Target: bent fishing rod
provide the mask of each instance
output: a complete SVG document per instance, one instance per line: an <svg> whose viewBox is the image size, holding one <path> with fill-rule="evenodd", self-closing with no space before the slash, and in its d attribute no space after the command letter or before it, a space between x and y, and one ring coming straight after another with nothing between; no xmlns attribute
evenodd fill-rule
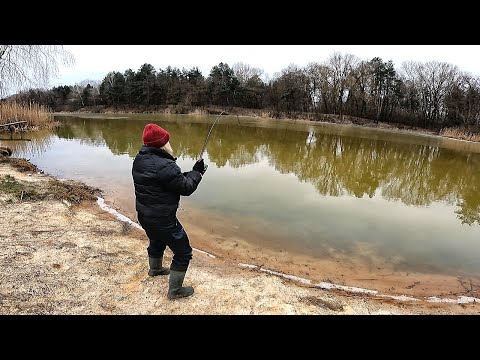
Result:
<svg viewBox="0 0 480 360"><path fill-rule="evenodd" d="M203 155L206 149L206 147L213 129L213 128L217 122L224 113L226 111L222 111L217 117L211 126L208 132L206 137L202 148L197 160L199 160L203 159ZM240 126L240 123L238 115L235 116L237 116L238 123Z"/></svg>

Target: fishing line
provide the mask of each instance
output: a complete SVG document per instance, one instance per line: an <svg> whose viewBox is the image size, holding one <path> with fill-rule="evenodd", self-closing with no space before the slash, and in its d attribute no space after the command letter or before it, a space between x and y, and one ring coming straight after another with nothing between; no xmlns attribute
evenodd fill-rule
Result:
<svg viewBox="0 0 480 360"><path fill-rule="evenodd" d="M208 142L213 129L213 128L217 122L224 113L226 111L222 111L217 117L211 126L208 132L204 142L203 146L199 155L197 159L198 160L202 159ZM238 122L239 126L240 124L238 114L236 114Z"/></svg>

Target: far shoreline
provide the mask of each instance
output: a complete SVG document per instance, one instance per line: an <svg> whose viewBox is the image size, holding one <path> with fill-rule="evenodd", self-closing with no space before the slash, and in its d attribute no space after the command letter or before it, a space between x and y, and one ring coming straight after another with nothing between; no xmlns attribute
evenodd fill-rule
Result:
<svg viewBox="0 0 480 360"><path fill-rule="evenodd" d="M480 134L474 135L474 139L466 139L467 129L460 129L453 131L445 130L443 133L442 130L425 129L420 127L412 126L407 126L402 124L381 122L376 122L368 119L355 117L344 115L342 120L339 115L327 114L329 115L322 115L322 120L317 120L299 117L292 118L284 116L280 117L275 117L267 116L268 112L260 110L244 109L235 109L229 112L225 112L223 116L234 116L254 118L271 121L305 124L349 126L356 128L363 128L388 132L425 136L440 139L444 139L455 140L461 142L475 144L480 144ZM185 113L179 113L173 112L168 109L152 111L129 110L125 109L120 110L109 108L85 108L75 111L63 111L53 112L53 116L77 116L88 115L89 118L102 118L106 115L110 118L129 118L121 115L182 115L193 116L198 115L211 116L220 115L223 110L213 109L195 109Z"/></svg>

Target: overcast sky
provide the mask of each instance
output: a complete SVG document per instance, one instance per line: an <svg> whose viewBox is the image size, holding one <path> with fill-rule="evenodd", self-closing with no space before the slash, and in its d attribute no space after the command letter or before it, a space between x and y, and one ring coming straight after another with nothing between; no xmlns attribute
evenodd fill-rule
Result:
<svg viewBox="0 0 480 360"><path fill-rule="evenodd" d="M369 60L376 56L385 61L392 60L398 69L402 62L407 60L422 61L436 60L456 65L462 70L480 77L480 45L66 45L65 48L75 56L75 65L68 67L61 67L59 76L51 81L52 86L63 85L71 85L86 80L102 80L108 72L113 71L123 72L129 68L136 71L145 63L153 65L157 71L168 66L189 69L197 66L204 76L208 76L211 68L221 62L226 63L231 67L236 63L241 62L263 70L269 78L292 64L303 67L312 62L323 62L335 51L356 55L363 60Z"/></svg>

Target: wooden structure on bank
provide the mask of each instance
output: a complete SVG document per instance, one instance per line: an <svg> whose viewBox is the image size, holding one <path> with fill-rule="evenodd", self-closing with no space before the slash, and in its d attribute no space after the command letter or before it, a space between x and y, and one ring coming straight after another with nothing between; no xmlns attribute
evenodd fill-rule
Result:
<svg viewBox="0 0 480 360"><path fill-rule="evenodd" d="M27 121L15 121L17 122L13 122L2 124L0 124L0 129L5 129L9 131L10 133L10 139L4 139L0 138L0 140L19 140L30 141L30 139L23 139L23 134L26 130ZM14 139L12 134L16 131L20 131L20 139Z"/></svg>
<svg viewBox="0 0 480 360"><path fill-rule="evenodd" d="M11 156L12 154L12 150L10 148L2 146L0 146L0 155L7 156Z"/></svg>
<svg viewBox="0 0 480 360"><path fill-rule="evenodd" d="M16 130L25 130L27 122L28 121L15 121L17 122L12 122L4 124L0 124L0 127L7 127L10 132L12 133Z"/></svg>

